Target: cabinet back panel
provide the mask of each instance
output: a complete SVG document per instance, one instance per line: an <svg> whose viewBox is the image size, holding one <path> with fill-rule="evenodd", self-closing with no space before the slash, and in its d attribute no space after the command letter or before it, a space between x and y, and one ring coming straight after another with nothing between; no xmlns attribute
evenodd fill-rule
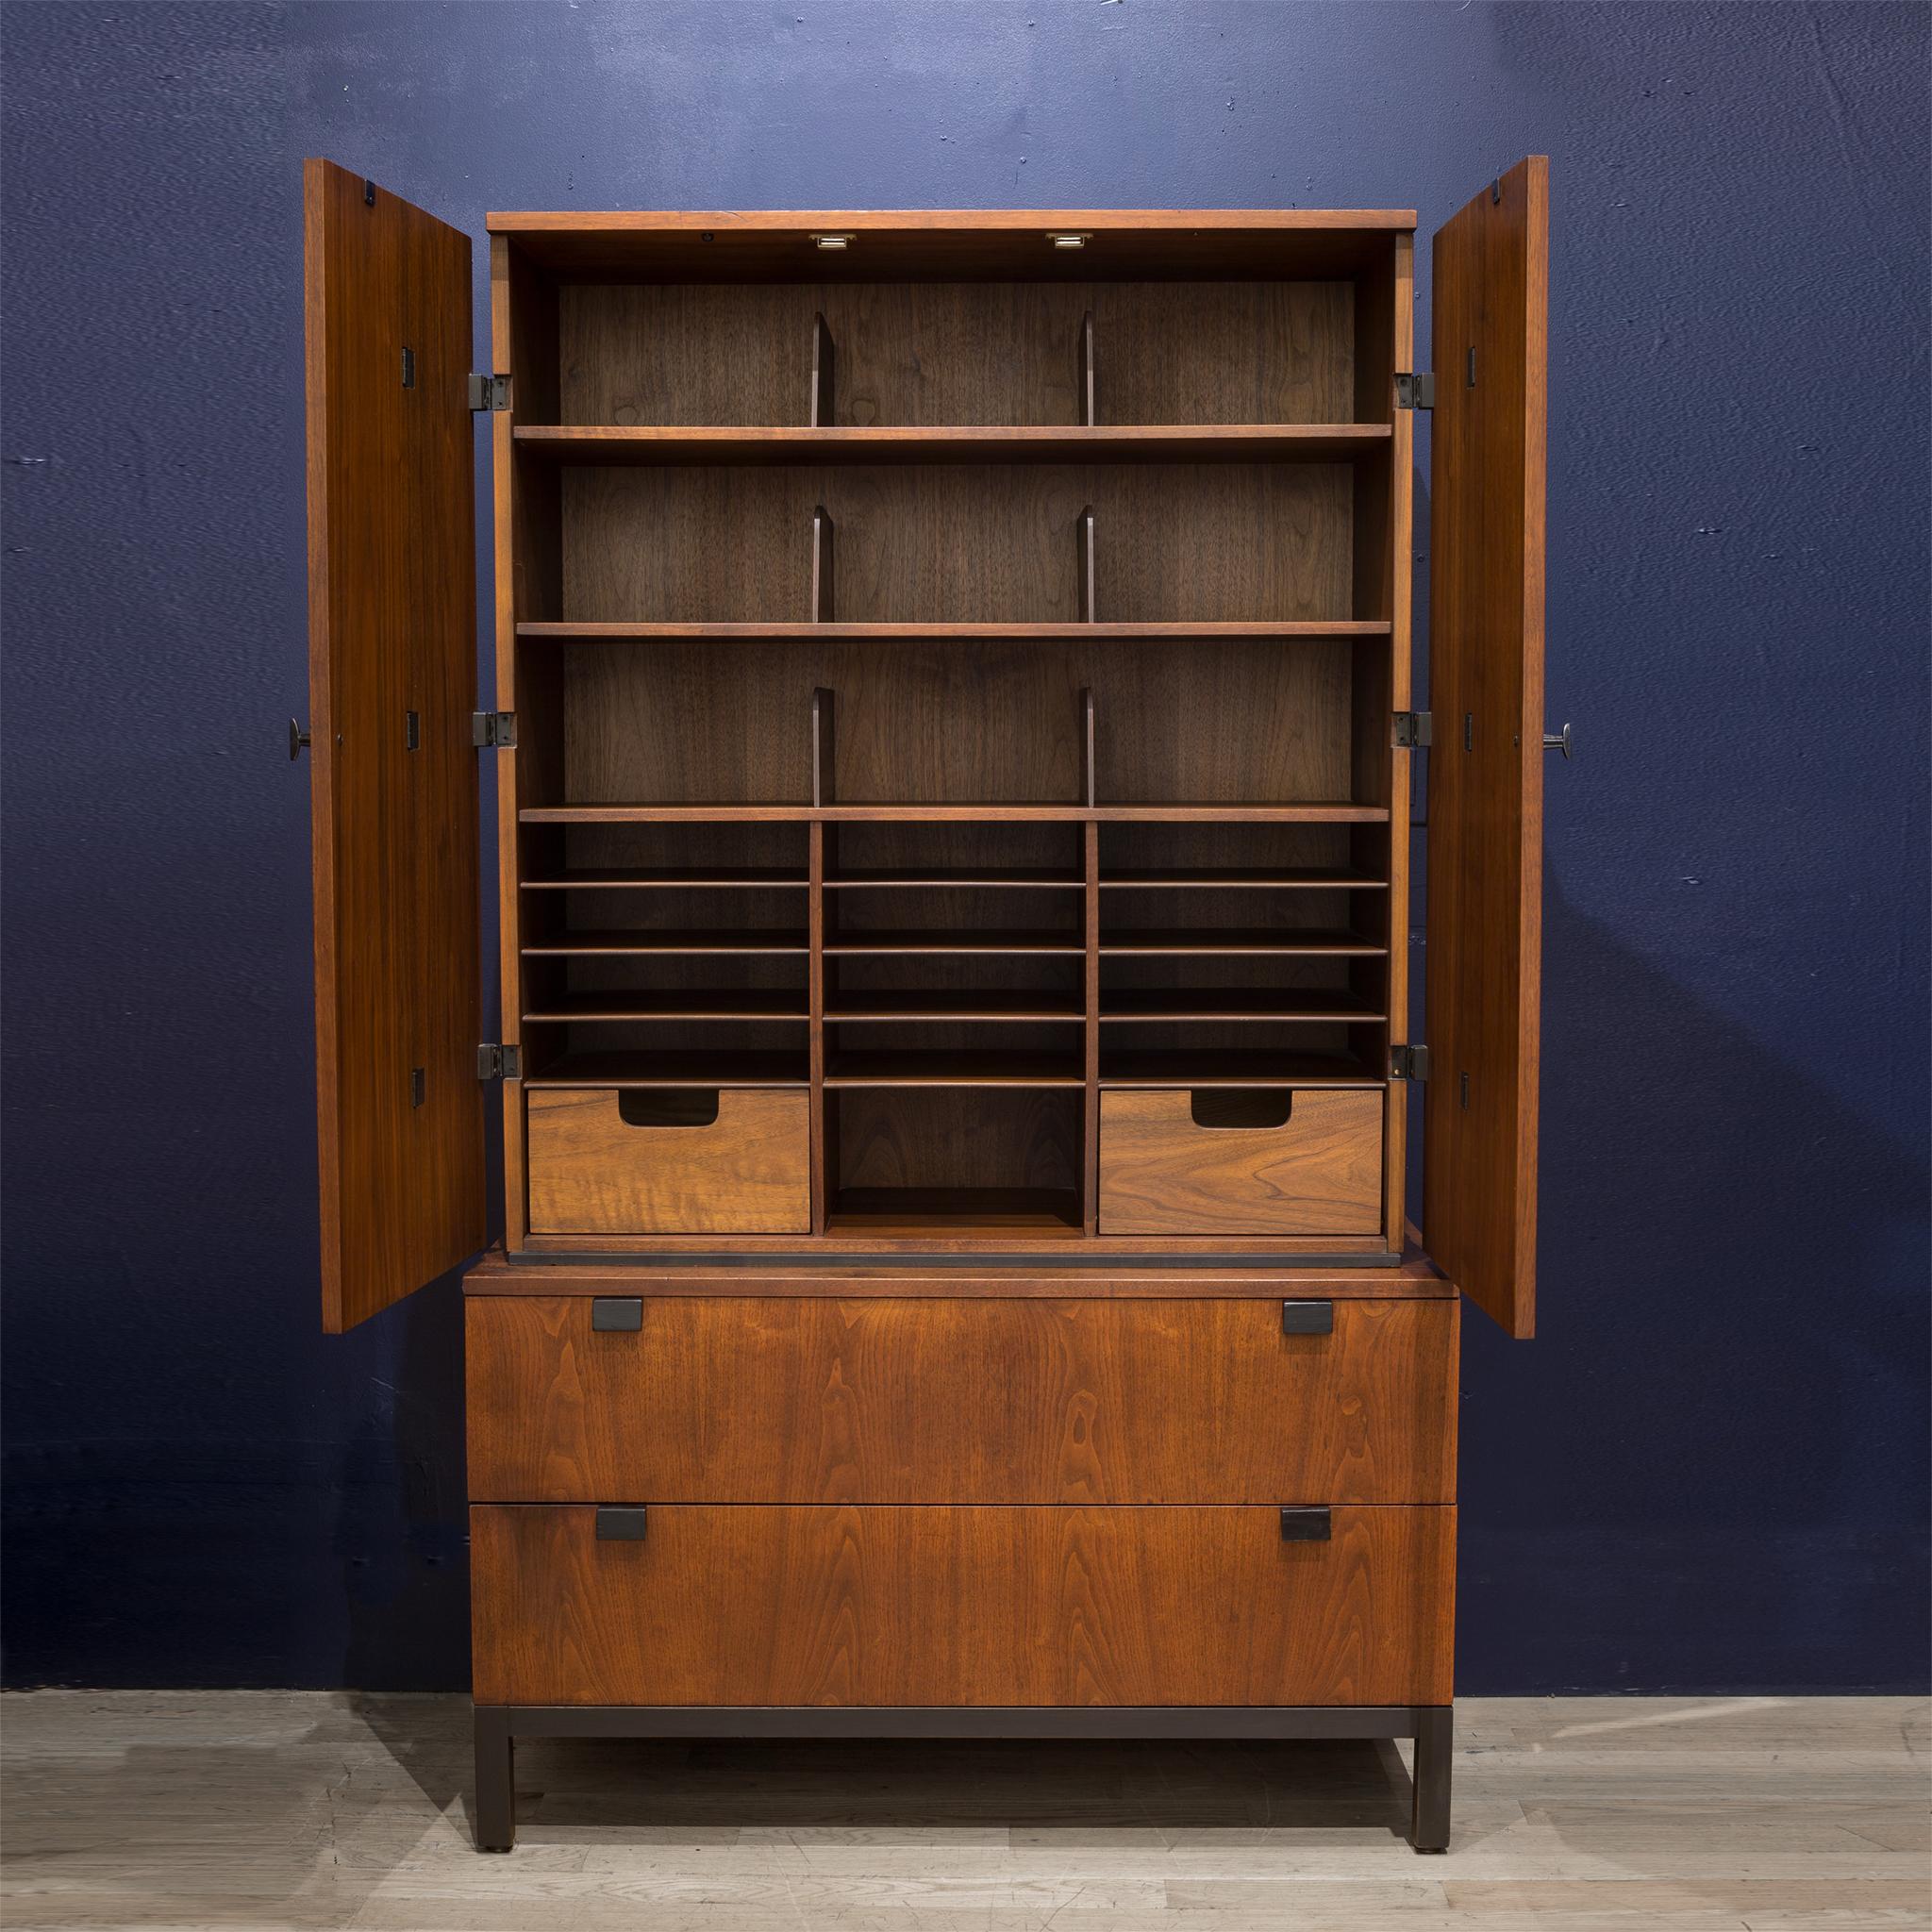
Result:
<svg viewBox="0 0 1932 1932"><path fill-rule="evenodd" d="M1074 1189L1080 1182L1081 1095L1069 1090L949 1088L844 1089L827 1096L826 1140L834 1189L998 1190L1003 1189Z"/></svg>
<svg viewBox="0 0 1932 1932"><path fill-rule="evenodd" d="M789 425L809 421L815 314L824 314L833 347L832 424L843 426L1072 425L1084 421L1083 318L1094 315L1096 420L1115 425L1351 422L1356 409L1355 285L1345 282L937 283L564 285L558 292L560 375L558 422L599 425Z"/></svg>
<svg viewBox="0 0 1932 1932"><path fill-rule="evenodd" d="M800 642L572 646L565 692L566 783L573 803L809 803L811 692L826 687L836 694L836 792L839 803L1078 803L1080 780L1080 691L1095 693L1097 792L1101 803L1294 802L1349 798L1352 789L1351 644L1338 640L1080 645L947 641L814 646Z"/></svg>
<svg viewBox="0 0 1932 1932"><path fill-rule="evenodd" d="M1078 622L1075 525L1087 506L1094 509L1095 615L1109 622L1331 621L1352 616L1354 483L1347 464L1195 464L565 468L561 479L562 618L571 622L809 621L812 511L822 504L834 523L837 592L829 616L841 622Z"/></svg>

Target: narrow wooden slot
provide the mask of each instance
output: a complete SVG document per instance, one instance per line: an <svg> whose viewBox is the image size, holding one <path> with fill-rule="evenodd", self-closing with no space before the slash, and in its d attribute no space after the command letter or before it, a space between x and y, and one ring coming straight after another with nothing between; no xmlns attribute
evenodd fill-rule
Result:
<svg viewBox="0 0 1932 1932"><path fill-rule="evenodd" d="M960 1023L1082 1023L1087 1009L1081 999L1046 992L999 991L841 991L826 995L824 1021L835 1023L890 1024Z"/></svg>
<svg viewBox="0 0 1932 1932"><path fill-rule="evenodd" d="M519 882L524 891L564 891L709 889L806 889L809 881L807 874L783 867L696 867L633 870L619 868L569 870L548 877L525 878Z"/></svg>
<svg viewBox="0 0 1932 1932"><path fill-rule="evenodd" d="M814 428L830 427L835 421L834 397L834 347L828 325L823 311L814 315L811 383L809 405L809 425Z"/></svg>
<svg viewBox="0 0 1932 1932"><path fill-rule="evenodd" d="M806 995L800 991L739 989L719 992L690 991L581 992L552 999L528 999L523 1018L529 1024L608 1023L613 1024L659 1024L669 1022L764 1022L807 1024L809 1015Z"/></svg>
<svg viewBox="0 0 1932 1932"><path fill-rule="evenodd" d="M1099 878L1101 890L1312 890L1387 892L1389 880L1371 872L1343 869L1252 867L1248 868L1145 868L1122 870Z"/></svg>
<svg viewBox="0 0 1932 1932"><path fill-rule="evenodd" d="M523 1080L529 1089L592 1088L661 1088L809 1087L808 1057L804 1050L785 1053L622 1050L566 1054L539 1064Z"/></svg>
<svg viewBox="0 0 1932 1932"><path fill-rule="evenodd" d="M812 623L823 624L832 621L835 607L833 522L827 511L822 504L814 509L811 583Z"/></svg>
<svg viewBox="0 0 1932 1932"><path fill-rule="evenodd" d="M1082 805L1090 809L1095 805L1095 765L1096 735L1094 696L1091 688L1080 691L1081 737L1080 741L1080 785Z"/></svg>
<svg viewBox="0 0 1932 1932"><path fill-rule="evenodd" d="M809 948L807 929L663 929L642 928L573 929L550 936L526 938L521 949L525 958L617 955L805 954Z"/></svg>
<svg viewBox="0 0 1932 1932"><path fill-rule="evenodd" d="M1061 955L1081 958L1087 947L1078 929L1056 930L992 928L949 929L861 929L826 934L824 949L828 957L897 954L930 954L953 957L963 953Z"/></svg>
<svg viewBox="0 0 1932 1932"><path fill-rule="evenodd" d="M1269 928L1138 929L1126 928L1101 935L1100 951L1103 956L1264 955L1336 957L1386 957L1386 944L1350 931L1283 926Z"/></svg>
<svg viewBox="0 0 1932 1932"><path fill-rule="evenodd" d="M1095 518L1091 505L1081 510L1075 525L1076 549L1077 611L1083 625L1096 622L1095 586Z"/></svg>
<svg viewBox="0 0 1932 1932"><path fill-rule="evenodd" d="M1096 401L1095 334L1093 312L1090 308L1083 316L1080 333L1080 351L1076 380L1081 413L1080 420L1085 426L1091 427L1097 424Z"/></svg>
<svg viewBox="0 0 1932 1932"><path fill-rule="evenodd" d="M836 1052L830 1058L824 1083L832 1089L901 1086L923 1088L992 1086L1028 1088L1082 1087L1085 1077L1078 1055L1000 1051L956 1054L908 1049L895 1051Z"/></svg>
<svg viewBox="0 0 1932 1932"><path fill-rule="evenodd" d="M1161 988L1109 991L1102 995L1100 1023L1206 1022L1365 1024L1384 1023L1386 1015L1377 1006L1350 992L1306 990L1271 991L1216 987L1197 990Z"/></svg>
<svg viewBox="0 0 1932 1932"><path fill-rule="evenodd" d="M1085 885L1084 876L1049 868L970 866L895 869L849 870L822 881L826 891L897 890L919 888L1011 888L1049 891L1082 891Z"/></svg>
<svg viewBox="0 0 1932 1932"><path fill-rule="evenodd" d="M1352 1056L1217 1049L1187 1050L1104 1050L1101 1062L1102 1088L1199 1088L1219 1086L1360 1088L1380 1090L1387 1085L1387 1075Z"/></svg>

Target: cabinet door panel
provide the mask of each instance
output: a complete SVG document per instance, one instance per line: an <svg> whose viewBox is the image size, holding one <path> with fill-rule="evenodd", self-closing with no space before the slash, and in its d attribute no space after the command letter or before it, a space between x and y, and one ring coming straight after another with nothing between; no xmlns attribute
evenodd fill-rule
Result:
<svg viewBox="0 0 1932 1932"><path fill-rule="evenodd" d="M1482 192L1435 236L1430 679L1435 744L1429 756L1426 1024L1432 1069L1425 1098L1424 1241L1447 1275L1513 1336L1534 1331L1541 867L1548 225L1546 157L1530 157Z"/></svg>
<svg viewBox="0 0 1932 1932"><path fill-rule="evenodd" d="M597 1328L586 1296L472 1296L466 1313L471 1496L479 1500L908 1504L1432 1503L1454 1500L1457 1304L1449 1299L1336 1301L1329 1332L1285 1333L1279 1301L971 1300L644 1297L636 1328Z"/></svg>
<svg viewBox="0 0 1932 1932"><path fill-rule="evenodd" d="M600 1541L592 1507L479 1506L472 1508L475 1699L480 1704L1087 1706L1439 1704L1451 1698L1455 1509L1339 1507L1325 1541L1287 1541L1274 1508L983 1508L650 1507L639 1539Z"/></svg>
<svg viewBox="0 0 1932 1932"><path fill-rule="evenodd" d="M310 714L322 1261L325 1328L340 1333L474 1255L485 1239L483 1110L475 1067L480 998L478 920L478 778L470 724L475 687L474 442L467 393L473 335L469 238L329 162L305 162Z"/></svg>

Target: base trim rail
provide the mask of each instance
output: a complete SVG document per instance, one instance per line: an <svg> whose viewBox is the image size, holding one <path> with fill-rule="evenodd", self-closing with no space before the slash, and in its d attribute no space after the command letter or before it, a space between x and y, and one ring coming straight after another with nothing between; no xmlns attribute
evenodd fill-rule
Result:
<svg viewBox="0 0 1932 1932"><path fill-rule="evenodd" d="M490 1706L474 1706L476 1769L475 1828L478 1851L508 1852L515 1840L514 1748L517 1737L1101 1740L1279 1740L1414 1739L1412 1844L1417 1852L1446 1851L1450 1828L1453 1708L1448 1706L1310 1707L816 1707Z"/></svg>

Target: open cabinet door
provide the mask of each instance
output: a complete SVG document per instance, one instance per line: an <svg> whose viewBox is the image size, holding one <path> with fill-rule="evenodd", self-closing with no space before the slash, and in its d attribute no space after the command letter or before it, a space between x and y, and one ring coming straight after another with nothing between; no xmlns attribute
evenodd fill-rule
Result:
<svg viewBox="0 0 1932 1932"><path fill-rule="evenodd" d="M1514 1337L1533 1334L1539 1083L1547 321L1547 158L1529 157L1482 192L1435 236L1433 260L1435 407L1432 432L1430 707L1434 721L1427 799L1426 1030L1431 1074L1425 1089L1424 1241L1456 1285Z"/></svg>
<svg viewBox="0 0 1932 1932"><path fill-rule="evenodd" d="M479 1250L485 1239L483 1104L476 1071L480 990L478 919L478 776L470 730L475 683L474 442L468 404L472 301L469 238L329 161L304 163L314 928L324 1325L337 1333L392 1304Z"/></svg>

